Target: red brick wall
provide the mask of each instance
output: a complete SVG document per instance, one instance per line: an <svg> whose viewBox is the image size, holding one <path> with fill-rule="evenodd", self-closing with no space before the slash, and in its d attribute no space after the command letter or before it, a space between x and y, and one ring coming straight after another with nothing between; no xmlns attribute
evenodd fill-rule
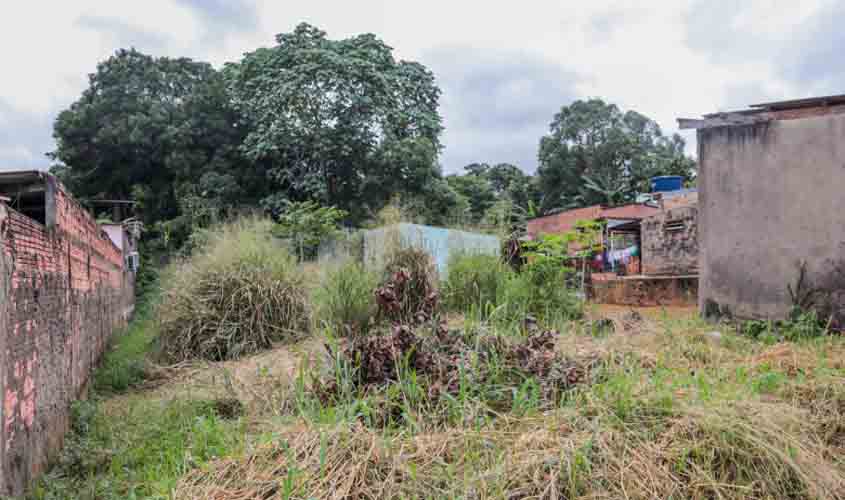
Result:
<svg viewBox="0 0 845 500"><path fill-rule="evenodd" d="M54 178L47 176L47 227L0 203L0 345L0 386L4 398L0 417L0 494L19 495L35 476L41 472L60 448L69 423L69 406L83 392L89 376L104 350L112 332L124 325L132 307L133 274L124 272L123 254L101 230L94 220L64 189Z"/></svg>
<svg viewBox="0 0 845 500"><path fill-rule="evenodd" d="M564 233L572 229L578 220L594 220L599 217L604 208L599 205L571 210L552 215L533 219L527 222L527 234L533 238L541 234L559 234Z"/></svg>

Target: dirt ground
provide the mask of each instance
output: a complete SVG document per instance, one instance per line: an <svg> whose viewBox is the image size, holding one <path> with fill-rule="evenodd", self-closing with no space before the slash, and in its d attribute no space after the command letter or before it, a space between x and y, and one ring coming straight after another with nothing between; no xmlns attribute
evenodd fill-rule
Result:
<svg viewBox="0 0 845 500"><path fill-rule="evenodd" d="M665 318L672 319L695 319L698 315L698 308L695 306L662 306L642 307L604 304L590 303L587 307L587 313L590 318L610 317L614 317L635 311L642 316L653 320L657 320Z"/></svg>

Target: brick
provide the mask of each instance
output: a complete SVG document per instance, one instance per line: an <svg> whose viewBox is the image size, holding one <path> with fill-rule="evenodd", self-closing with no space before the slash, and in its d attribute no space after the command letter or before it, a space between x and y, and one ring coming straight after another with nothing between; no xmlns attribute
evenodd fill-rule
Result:
<svg viewBox="0 0 845 500"><path fill-rule="evenodd" d="M53 227L46 227L0 203L0 394L3 398L0 411L0 495L20 495L33 479L44 470L60 449L69 424L69 405L83 394L91 370L102 355L112 330L125 324L126 313L133 305L134 275L124 270L124 257L87 211L80 206L53 177L47 176L46 181L55 200L55 212L47 220L55 220Z"/></svg>

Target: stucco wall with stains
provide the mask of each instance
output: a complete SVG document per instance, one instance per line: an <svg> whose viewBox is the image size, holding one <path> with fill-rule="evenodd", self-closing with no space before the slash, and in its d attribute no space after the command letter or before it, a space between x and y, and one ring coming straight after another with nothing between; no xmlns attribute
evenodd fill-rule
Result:
<svg viewBox="0 0 845 500"><path fill-rule="evenodd" d="M0 202L0 358L0 389L3 399L0 421L0 494L19 495L48 464L60 449L69 424L70 404L83 394L91 372L103 352L112 333L126 323L133 307L133 275L125 271L123 254L99 227L87 211L77 203L53 177L45 175L47 214L44 226Z"/></svg>
<svg viewBox="0 0 845 500"><path fill-rule="evenodd" d="M792 307L787 287L798 278L800 261L806 261L810 281L826 280L834 264L845 259L845 114L826 109L824 114L801 109L801 115L760 124L699 129L698 134L700 168L698 177L700 270L699 304L704 314L727 314L742 318L784 318Z"/></svg>

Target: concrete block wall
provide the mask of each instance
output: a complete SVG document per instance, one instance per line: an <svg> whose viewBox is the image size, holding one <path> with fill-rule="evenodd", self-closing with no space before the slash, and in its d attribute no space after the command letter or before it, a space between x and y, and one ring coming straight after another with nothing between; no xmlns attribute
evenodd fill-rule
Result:
<svg viewBox="0 0 845 500"><path fill-rule="evenodd" d="M643 220L641 224L642 260L642 273L646 275L658 276L677 275L694 275L698 273L699 252L698 239L698 209L696 205L690 205L665 210L656 215ZM682 229L678 229L679 224L683 225Z"/></svg>
<svg viewBox="0 0 845 500"><path fill-rule="evenodd" d="M828 281L835 267L845 262L845 117L845 106L831 106L794 110L775 114L772 122L753 125L706 128L698 130L700 235L701 255L700 309L706 314L722 313L741 319L783 319L789 314L792 304L787 287L796 283L802 262L806 263L807 282L814 286Z"/></svg>
<svg viewBox="0 0 845 500"><path fill-rule="evenodd" d="M84 393L90 374L104 351L112 333L126 324L133 307L134 275L124 270L124 256L91 217L52 176L45 176L47 213L45 226L17 212L0 202L0 389L3 399L0 409L0 495L20 495L35 477L44 470L60 449L69 424L70 404Z"/></svg>

